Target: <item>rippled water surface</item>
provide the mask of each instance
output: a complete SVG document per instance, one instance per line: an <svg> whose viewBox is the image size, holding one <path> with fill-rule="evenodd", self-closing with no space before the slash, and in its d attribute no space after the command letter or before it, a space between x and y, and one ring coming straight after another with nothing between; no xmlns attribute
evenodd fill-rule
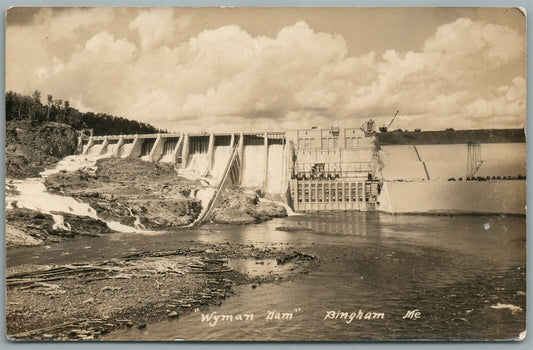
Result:
<svg viewBox="0 0 533 350"><path fill-rule="evenodd" d="M138 340L366 340L431 339L479 340L516 338L525 328L526 221L524 217L469 216L393 216L376 213L341 212L302 215L249 226L208 225L192 230L151 235L116 234L97 238L80 238L46 248L21 248L8 251L7 266L30 262L35 264L64 263L100 258L105 259L131 252L179 248L183 241L196 241L212 243L229 241L256 245L285 244L308 251L320 258L320 264L311 273L291 281L282 281L261 285L253 289L249 286L236 287L236 294L221 305L172 320L148 325L147 329L124 329L108 334L106 339ZM329 311L377 315L376 319L324 319ZM234 316L232 321L219 321L213 326L201 321L201 315L213 312ZM292 319L267 319L268 312L292 313ZM403 319L407 311L417 309L419 319ZM276 231L278 226L296 226L300 230L290 232ZM248 261L236 261L236 266L261 270L264 266L250 267ZM239 314L253 314L254 320L237 320Z"/></svg>

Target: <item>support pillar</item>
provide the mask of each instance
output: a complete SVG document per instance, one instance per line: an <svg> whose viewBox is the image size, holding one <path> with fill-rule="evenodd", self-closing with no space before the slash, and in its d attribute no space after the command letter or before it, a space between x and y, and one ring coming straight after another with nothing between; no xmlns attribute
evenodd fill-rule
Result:
<svg viewBox="0 0 533 350"><path fill-rule="evenodd" d="M78 142L75 153L78 154L84 153L83 152L83 134L80 130L78 138Z"/></svg>
<svg viewBox="0 0 533 350"><path fill-rule="evenodd" d="M264 134L264 165L265 163L264 170L264 176L262 192L266 194L268 186L268 134L266 131Z"/></svg>
<svg viewBox="0 0 533 350"><path fill-rule="evenodd" d="M357 210L360 210L359 193L359 184L360 182L358 181L354 184L356 185L355 192L356 200L356 204Z"/></svg>
<svg viewBox="0 0 533 350"><path fill-rule="evenodd" d="M158 133L156 140L153 145L149 155L149 160L152 161L157 161L162 156L164 144L164 140L162 138L160 133Z"/></svg>
<svg viewBox="0 0 533 350"><path fill-rule="evenodd" d="M108 138L109 137L105 136L103 141L102 146L99 153L100 155L105 154L105 150L109 144Z"/></svg>
<svg viewBox="0 0 533 350"><path fill-rule="evenodd" d="M94 141L92 135L89 139L89 140L85 149L84 151L83 149L83 154L87 154L89 150L92 146L94 143Z"/></svg>
<svg viewBox="0 0 533 350"><path fill-rule="evenodd" d="M241 165L240 169L238 185L240 185L243 183L243 179L244 167L245 166L244 161L244 154L243 156L244 150L244 134L241 132L239 136L238 153L239 157L241 161Z"/></svg>
<svg viewBox="0 0 533 350"><path fill-rule="evenodd" d="M282 172L281 177L281 181L280 194L282 195L282 199L284 196L287 203L286 195L287 191L287 185L288 183L286 178L287 170L286 162L287 158L286 150L287 150L285 139L283 139L282 144L283 148L282 153L282 160L281 158L282 165L281 172Z"/></svg>
<svg viewBox="0 0 533 350"><path fill-rule="evenodd" d="M184 140L183 133L179 138L179 139L174 150L173 149L172 158L172 163L177 163L177 158L183 144L183 138Z"/></svg>
<svg viewBox="0 0 533 350"><path fill-rule="evenodd" d="M115 158L119 158L120 154L120 149L123 144L124 144L124 139L122 135L120 135L118 142L117 140L117 145L113 152L113 157Z"/></svg>
<svg viewBox="0 0 533 350"><path fill-rule="evenodd" d="M186 168L187 164L189 149L189 138L188 134L184 134L184 137L182 149L182 168Z"/></svg>
<svg viewBox="0 0 533 350"><path fill-rule="evenodd" d="M143 139L140 139L138 135L135 135L135 137L129 153L125 154L124 157L125 158L136 158L140 156L141 154Z"/></svg>
<svg viewBox="0 0 533 350"><path fill-rule="evenodd" d="M364 208L363 208L365 212L367 210L367 206L368 204L366 200L366 181L363 181L363 195L362 199L363 199Z"/></svg>
<svg viewBox="0 0 533 350"><path fill-rule="evenodd" d="M326 208L326 205L324 205L325 201L325 192L326 182L323 182L322 180L321 190L321 194L322 202L320 202L322 209Z"/></svg>
<svg viewBox="0 0 533 350"><path fill-rule="evenodd" d="M215 138L213 133L211 132L209 137L208 152L208 170L211 171L213 167L214 153L214 144Z"/></svg>

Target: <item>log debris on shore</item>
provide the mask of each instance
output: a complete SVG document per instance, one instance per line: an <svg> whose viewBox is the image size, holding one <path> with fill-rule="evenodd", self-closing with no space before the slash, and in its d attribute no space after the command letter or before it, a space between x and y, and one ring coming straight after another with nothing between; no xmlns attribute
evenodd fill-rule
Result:
<svg viewBox="0 0 533 350"><path fill-rule="evenodd" d="M6 314L8 329L8 338L12 340L93 340L117 328L126 327L145 328L148 324L165 319L174 319L198 309L204 309L212 305L220 305L223 300L233 294L233 286L239 284L258 284L289 279L307 271L315 257L297 251L271 247L263 248L227 243L207 246L160 251L145 251L96 262L58 265L29 271L23 267L8 269L6 280L7 293ZM231 259L276 259L281 265L290 262L301 264L298 271L283 272L283 276L274 274L251 276L236 270L228 265Z"/></svg>

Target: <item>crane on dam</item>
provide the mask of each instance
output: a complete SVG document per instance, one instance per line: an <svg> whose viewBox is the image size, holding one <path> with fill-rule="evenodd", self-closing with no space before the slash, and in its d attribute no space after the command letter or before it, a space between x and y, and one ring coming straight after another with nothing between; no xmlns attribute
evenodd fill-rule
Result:
<svg viewBox="0 0 533 350"><path fill-rule="evenodd" d="M399 110L397 110L394 116L391 120L387 126L383 126L379 128L379 131L382 132L387 132L394 121L399 113Z"/></svg>

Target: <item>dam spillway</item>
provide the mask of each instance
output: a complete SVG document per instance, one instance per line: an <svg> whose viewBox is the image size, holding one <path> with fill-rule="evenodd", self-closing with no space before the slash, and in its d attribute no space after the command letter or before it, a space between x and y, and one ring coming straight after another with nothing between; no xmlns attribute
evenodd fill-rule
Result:
<svg viewBox="0 0 533 350"><path fill-rule="evenodd" d="M459 212L525 214L525 200L526 148L525 137L515 130L402 133L378 133L360 128L314 128L271 132L209 133L178 133L81 137L78 149L80 153L98 155L106 154L119 158L140 158L147 161L174 163L177 167L188 171L197 176L209 178L216 184L230 179L232 183L246 189L257 190L286 202L296 211L349 210L379 210L391 213L452 213ZM470 158L473 151L477 152L475 163ZM450 198L463 198L457 202Z"/></svg>

